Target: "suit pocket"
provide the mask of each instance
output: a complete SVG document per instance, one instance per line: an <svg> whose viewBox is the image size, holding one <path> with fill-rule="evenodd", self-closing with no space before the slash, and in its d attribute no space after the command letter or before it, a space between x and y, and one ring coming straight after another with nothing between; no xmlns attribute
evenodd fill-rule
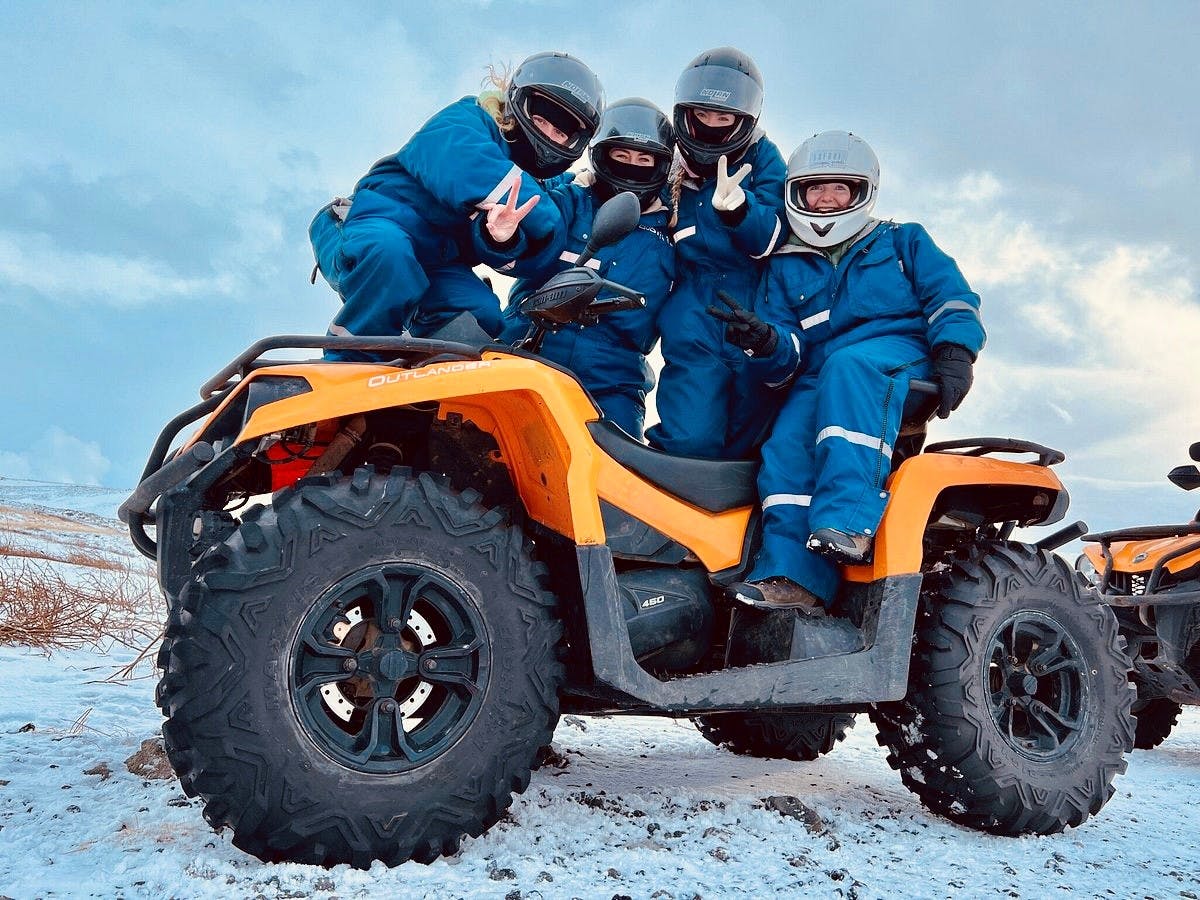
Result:
<svg viewBox="0 0 1200 900"><path fill-rule="evenodd" d="M856 260L847 276L846 291L849 309L856 318L871 319L881 317L899 317L920 313L919 305L915 293L898 257L892 250L889 240L884 246L872 246L861 259Z"/></svg>

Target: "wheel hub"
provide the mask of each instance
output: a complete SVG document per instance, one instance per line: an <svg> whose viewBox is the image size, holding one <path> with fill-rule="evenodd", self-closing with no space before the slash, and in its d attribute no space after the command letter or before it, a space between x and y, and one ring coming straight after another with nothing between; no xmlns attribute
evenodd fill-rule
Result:
<svg viewBox="0 0 1200 900"><path fill-rule="evenodd" d="M1015 614L1001 624L991 640L985 660L991 714L1002 736L1014 749L1031 758L1042 760L1054 759L1066 753L1084 726L1087 708L1088 670L1078 645L1067 629L1050 616L1040 612L1028 610Z"/></svg>
<svg viewBox="0 0 1200 900"><path fill-rule="evenodd" d="M1024 674L1017 672L1011 675L1009 679L1009 690L1015 698L1027 697L1035 695L1038 691L1039 683L1037 677L1032 674Z"/></svg>
<svg viewBox="0 0 1200 900"><path fill-rule="evenodd" d="M378 659L378 671L380 676L389 681L397 682L411 674L416 673L416 656L400 649L384 652Z"/></svg>
<svg viewBox="0 0 1200 900"><path fill-rule="evenodd" d="M291 678L294 705L307 732L322 750L338 761L364 772L389 773L405 771L444 751L461 736L481 705L490 666L482 621L468 594L440 573L419 565L389 563L351 574L317 599L301 626L294 650Z"/></svg>

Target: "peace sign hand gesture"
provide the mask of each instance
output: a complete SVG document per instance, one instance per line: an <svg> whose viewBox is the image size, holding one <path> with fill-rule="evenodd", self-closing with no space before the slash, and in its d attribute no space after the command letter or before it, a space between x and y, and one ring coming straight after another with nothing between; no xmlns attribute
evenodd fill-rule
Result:
<svg viewBox="0 0 1200 900"><path fill-rule="evenodd" d="M724 338L730 343L742 349L748 356L757 357L771 354L777 345L778 339L775 328L762 320L752 312L742 307L730 294L723 290L717 290L717 297L728 307L728 311L712 305L706 308L707 314L725 324Z"/></svg>
<svg viewBox="0 0 1200 900"><path fill-rule="evenodd" d="M489 234L494 242L501 245L508 243L514 236L520 223L540 200L540 195L536 194L518 207L517 203L521 182L519 178L515 178L503 204L493 203L484 204L481 208L487 213L485 224Z"/></svg>
<svg viewBox="0 0 1200 900"><path fill-rule="evenodd" d="M712 200L712 204L715 209L722 211L731 211L740 207L745 200L745 192L740 184L752 170L751 164L746 163L741 166L734 175L729 176L727 157L723 155L718 158L717 169L717 180Z"/></svg>

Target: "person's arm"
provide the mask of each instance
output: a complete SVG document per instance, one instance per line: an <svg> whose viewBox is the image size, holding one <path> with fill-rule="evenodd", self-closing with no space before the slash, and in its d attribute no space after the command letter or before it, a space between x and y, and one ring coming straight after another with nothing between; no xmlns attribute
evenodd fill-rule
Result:
<svg viewBox="0 0 1200 900"><path fill-rule="evenodd" d="M503 202L516 178L520 184L516 200L520 206L536 195L545 199L545 193L534 178L521 170L508 156L500 130L488 114L473 102L460 102L441 111L428 121L397 154L397 161L440 202L475 217L478 226L481 209L487 204ZM560 224L555 204L539 202L520 223L521 239L538 242L550 238Z"/></svg>
<svg viewBox="0 0 1200 900"><path fill-rule="evenodd" d="M577 218L582 215L591 215L591 205L585 201L587 190L577 185L567 183L547 192L543 205L556 207L554 230L544 238L523 237L519 245L498 257L490 245L485 226L476 221L473 233L475 246L482 262L509 276L527 279L537 287L551 276L571 264L563 255L568 243L570 233Z"/></svg>
<svg viewBox="0 0 1200 900"><path fill-rule="evenodd" d="M986 335L981 319L979 296L973 292L953 259L938 247L922 226L915 224L901 225L900 255L925 317L927 338L931 348L947 343L964 347L975 357L985 345Z"/></svg>
<svg viewBox="0 0 1200 900"><path fill-rule="evenodd" d="M741 200L728 209L720 209L718 197L722 192L720 183L714 193L714 208L722 224L731 229L733 244L751 259L761 259L770 254L787 236L783 213L786 166L776 146L763 136L757 143L753 161L742 164L752 166L739 185L741 196L734 192L734 200Z"/></svg>
<svg viewBox="0 0 1200 900"><path fill-rule="evenodd" d="M980 315L980 298L970 288L954 260L940 249L920 224L901 225L900 260L906 267L926 320L927 339L931 349L934 380L941 385L941 398L938 416L945 419L964 399L973 382L973 365L986 339Z"/></svg>
<svg viewBox="0 0 1200 900"><path fill-rule="evenodd" d="M749 360L748 369L758 381L768 387L778 387L792 379L799 369L803 355L803 338L800 330L768 318L770 305L765 300L764 292L770 295L779 285L772 286L772 273L768 272L764 277L760 290L761 301L756 304L762 312L762 316L745 308L725 291L720 290L716 293L725 308L708 306L707 313L725 324L724 339L743 350Z"/></svg>

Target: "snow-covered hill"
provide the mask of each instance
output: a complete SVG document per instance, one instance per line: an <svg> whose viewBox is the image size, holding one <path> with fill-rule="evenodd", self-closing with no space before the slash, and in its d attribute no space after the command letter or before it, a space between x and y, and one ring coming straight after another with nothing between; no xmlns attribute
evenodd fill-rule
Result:
<svg viewBox="0 0 1200 900"><path fill-rule="evenodd" d="M129 491L103 487L39 481L12 478L0 475L0 505L47 508L58 512L83 513L114 519L118 508L128 495Z"/></svg>
<svg viewBox="0 0 1200 900"><path fill-rule="evenodd" d="M153 702L154 674L144 662L133 680L105 680L135 656L133 648L109 646L43 654L13 646L0 649L0 895L15 898L54 896L230 897L585 897L677 898L733 896L900 897L1200 897L1200 710L1188 709L1173 735L1158 750L1133 753L1115 796L1100 814L1078 829L1048 838L1001 839L965 830L925 811L888 767L864 715L846 742L820 761L805 764L747 759L710 746L686 720L564 717L554 738L561 757L535 774L531 786L499 824L451 858L389 870L378 864L370 871L265 864L240 852L203 822L198 802L184 797L175 778L126 761L158 733L161 720ZM0 484L1 530L32 509L51 523L52 541L71 542L70 521L115 547L122 533L119 523L103 514L124 499L119 493L2 480ZM766 797L797 797L821 820L784 816L763 804Z"/></svg>

